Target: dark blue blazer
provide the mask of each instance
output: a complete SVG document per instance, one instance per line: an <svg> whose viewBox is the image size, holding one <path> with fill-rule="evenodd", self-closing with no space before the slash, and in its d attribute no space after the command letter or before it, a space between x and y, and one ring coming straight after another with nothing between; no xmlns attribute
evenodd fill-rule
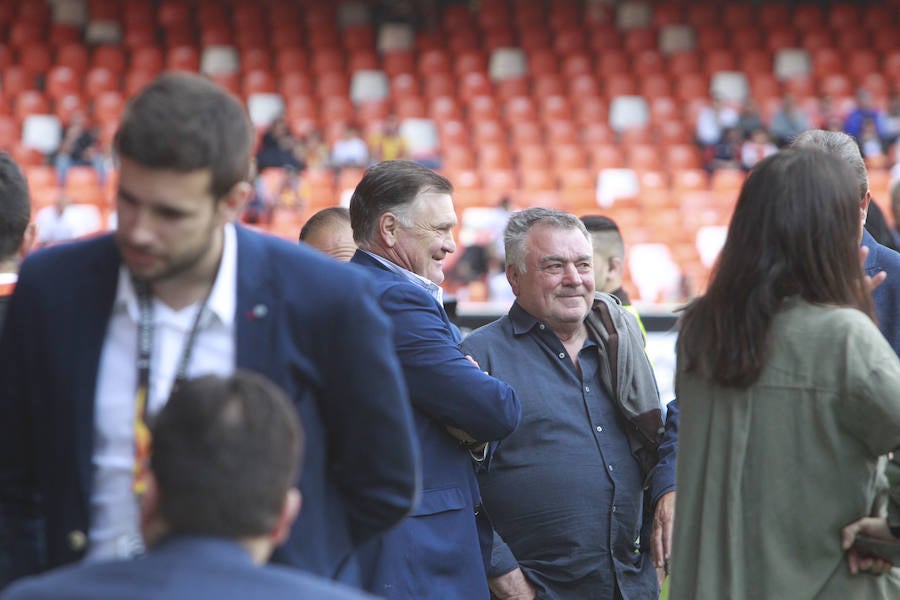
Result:
<svg viewBox="0 0 900 600"><path fill-rule="evenodd" d="M489 560L492 536L490 525L480 507L480 495L471 457L447 431L446 426L458 427L480 441L499 440L513 431L519 422L521 409L514 390L506 384L487 375L470 363L460 349L445 311L427 291L387 268L362 251L357 251L351 262L367 267L374 276L377 297L381 306L394 322L394 342L409 390L422 458L423 490L420 502L410 517L367 548L363 565L370 568L372 579L369 590L384 597L422 600L429 598L479 600L489 598L486 576L486 564Z"/></svg>
<svg viewBox="0 0 900 600"><path fill-rule="evenodd" d="M306 463L300 483L305 505L287 544L278 550L274 560L304 568L318 575L336 577L355 547L395 524L409 512L414 501L419 467L411 413L401 370L391 343L392 325L377 304L372 281L362 269L342 264L312 250L237 226L236 366L264 374L283 387L294 401L305 426L307 441ZM101 350L116 291L120 260L113 238L109 235L39 251L25 260L0 342L0 517L0 585L11 579L82 559L84 535L89 529L95 390ZM122 401L133 401L127 390Z"/></svg>
<svg viewBox="0 0 900 600"><path fill-rule="evenodd" d="M887 274L887 279L878 287L872 293L879 328L896 353L900 356L900 253L878 243L865 229L861 245L869 247L869 253L864 264L864 272L871 277L884 270Z"/></svg>
<svg viewBox="0 0 900 600"><path fill-rule="evenodd" d="M257 567L243 548L230 541L205 537L182 537L168 540L151 550L145 557L133 560L81 564L60 569L40 576L23 579L12 586L1 595L2 600L45 600L51 598L60 600L194 600L206 598L220 600L244 600L254 598L273 600L327 599L332 600L365 600L373 597L351 588L289 568L275 566Z"/></svg>

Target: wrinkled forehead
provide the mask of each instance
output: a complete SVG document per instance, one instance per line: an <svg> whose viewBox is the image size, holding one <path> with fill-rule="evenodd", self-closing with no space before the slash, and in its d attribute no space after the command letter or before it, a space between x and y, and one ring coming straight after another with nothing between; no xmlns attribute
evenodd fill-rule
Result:
<svg viewBox="0 0 900 600"><path fill-rule="evenodd" d="M526 239L526 253L531 258L539 258L544 255L563 256L567 258L591 257L593 253L593 247L589 237L577 228L567 228L549 224L537 224L530 230Z"/></svg>

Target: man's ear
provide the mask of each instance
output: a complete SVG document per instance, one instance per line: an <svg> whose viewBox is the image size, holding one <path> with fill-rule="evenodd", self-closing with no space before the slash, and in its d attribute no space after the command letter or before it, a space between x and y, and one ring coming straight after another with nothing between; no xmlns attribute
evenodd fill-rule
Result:
<svg viewBox="0 0 900 600"><path fill-rule="evenodd" d="M622 277L623 261L622 257L614 256L609 258L608 263L608 268L606 278L608 280L616 276Z"/></svg>
<svg viewBox="0 0 900 600"><path fill-rule="evenodd" d="M20 246L19 255L22 259L32 250L36 242L38 233L38 227L37 223L29 223L24 232L22 245Z"/></svg>
<svg viewBox="0 0 900 600"><path fill-rule="evenodd" d="M397 244L398 238L398 233L401 226L396 214L388 211L384 213L379 217L378 222L377 236L381 244L390 249Z"/></svg>
<svg viewBox="0 0 900 600"><path fill-rule="evenodd" d="M218 204L218 210L220 211L223 223L235 221L240 215L243 209L252 196L253 192L253 186L244 180L235 184L221 199Z"/></svg>
<svg viewBox="0 0 900 600"><path fill-rule="evenodd" d="M517 265L507 262L505 267L507 279L515 296L519 295L521 273Z"/></svg>
<svg viewBox="0 0 900 600"><path fill-rule="evenodd" d="M300 491L296 488L290 488L286 494L282 509L270 536L273 546L277 547L285 542L290 534L292 525L299 513L302 502L302 497Z"/></svg>
<svg viewBox="0 0 900 600"><path fill-rule="evenodd" d="M868 189L865 195L859 202L861 221L865 222L869 205L872 198L870 189L869 191Z"/></svg>

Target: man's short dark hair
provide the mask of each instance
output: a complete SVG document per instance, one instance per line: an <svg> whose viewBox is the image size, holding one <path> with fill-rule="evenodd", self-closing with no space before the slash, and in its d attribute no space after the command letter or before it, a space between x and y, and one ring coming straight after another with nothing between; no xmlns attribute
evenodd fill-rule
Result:
<svg viewBox="0 0 900 600"><path fill-rule="evenodd" d="M212 175L211 192L217 200L222 197L237 183L249 178L251 153L255 137L250 121L239 100L211 81L199 75L180 72L171 72L160 75L129 102L114 141L115 150L118 155L148 168L187 172L209 169Z"/></svg>
<svg viewBox="0 0 900 600"><path fill-rule="evenodd" d="M411 161L393 160L379 163L367 169L362 179L355 189L351 199L349 209L354 240L361 248L374 241L380 216L387 212L394 212L404 226L412 226L409 210L412 203L420 192L430 192L451 194L453 190L451 182L432 170Z"/></svg>
<svg viewBox="0 0 900 600"><path fill-rule="evenodd" d="M580 217L589 233L611 231L619 232L618 226L615 221L608 217L600 215L588 215Z"/></svg>
<svg viewBox="0 0 900 600"><path fill-rule="evenodd" d="M261 376L243 370L230 377L208 376L186 381L179 385L152 424L151 468L158 482L161 514L174 533L212 536L233 539L265 535L273 530L281 513L287 492L296 482L303 451L303 432L297 415L286 395L278 386Z"/></svg>
<svg viewBox="0 0 900 600"><path fill-rule="evenodd" d="M612 219L608 217L600 215L588 215L580 217L586 228L591 235L595 254L603 256L608 259L613 257L624 258L624 242L619 228L616 222Z"/></svg>
<svg viewBox="0 0 900 600"><path fill-rule="evenodd" d="M306 223L302 227L299 234L299 241L304 241L311 235L322 227L334 223L339 222L350 223L350 214L348 209L344 207L330 207L321 210L312 215Z"/></svg>
<svg viewBox="0 0 900 600"><path fill-rule="evenodd" d="M20 168L6 152L0 152L0 261L8 260L17 254L22 246L25 232L30 221L31 215L30 197L27 182Z"/></svg>

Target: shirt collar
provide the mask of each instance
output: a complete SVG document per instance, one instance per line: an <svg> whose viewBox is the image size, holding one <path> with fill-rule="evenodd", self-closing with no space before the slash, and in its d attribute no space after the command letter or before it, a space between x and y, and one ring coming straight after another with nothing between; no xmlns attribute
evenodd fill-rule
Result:
<svg viewBox="0 0 900 600"><path fill-rule="evenodd" d="M523 335L537 328L541 331L557 337L548 324L536 318L529 313L516 302L510 308L508 315L513 327L513 331L515 335ZM596 344L589 334L585 341L584 346L592 346Z"/></svg>
<svg viewBox="0 0 900 600"><path fill-rule="evenodd" d="M0 273L0 285L5 284L13 284L17 282L18 278L18 273Z"/></svg>
<svg viewBox="0 0 900 600"><path fill-rule="evenodd" d="M520 335L528 332L536 326L540 326L541 330L549 330L548 326L534 317L518 304L518 302L514 302L509 312L509 317L513 326L513 330L516 335Z"/></svg>
<svg viewBox="0 0 900 600"><path fill-rule="evenodd" d="M361 250L384 266L389 270L402 276L409 281L426 290L439 304L443 304L443 289L432 281L408 270L384 258L366 250Z"/></svg>
<svg viewBox="0 0 900 600"><path fill-rule="evenodd" d="M233 223L228 223L224 226L223 251L215 281L211 290L207 303L207 314L211 314L227 327L233 326L236 306L237 252L237 243L235 229ZM125 266L121 265L119 269L119 275L114 305L114 310L126 310L133 321L138 322L140 317L137 296L130 274Z"/></svg>

